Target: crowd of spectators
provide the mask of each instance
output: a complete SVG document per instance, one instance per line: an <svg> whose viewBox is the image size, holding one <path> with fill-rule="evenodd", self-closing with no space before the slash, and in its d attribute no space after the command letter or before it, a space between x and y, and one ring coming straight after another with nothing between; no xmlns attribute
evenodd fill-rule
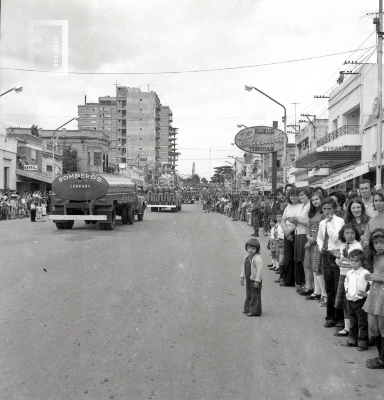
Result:
<svg viewBox="0 0 384 400"><path fill-rule="evenodd" d="M0 220L8 220L26 217L31 217L32 222L45 220L44 218L50 210L50 193L47 191L25 191L22 194L18 192L7 189L8 190L0 190Z"/></svg>
<svg viewBox="0 0 384 400"><path fill-rule="evenodd" d="M255 229L251 236L256 237L260 235L259 229L263 228L263 234L269 236L268 248L270 249L272 261L268 267L278 275L275 282L284 287L296 287L297 293L307 300L316 300L326 313L324 327L329 328L336 327L335 336L346 337L346 347L356 347L358 351L368 350L369 341L376 344L379 354L376 358L367 360L366 366L373 369L384 368L384 189L374 190L371 182L365 178L359 184L359 188L348 191L336 190L325 191L321 188L297 188L292 185L287 185L284 193L274 197L227 195L220 196L208 194L203 197L204 212L214 211L222 213L236 221L241 220L246 222Z"/></svg>

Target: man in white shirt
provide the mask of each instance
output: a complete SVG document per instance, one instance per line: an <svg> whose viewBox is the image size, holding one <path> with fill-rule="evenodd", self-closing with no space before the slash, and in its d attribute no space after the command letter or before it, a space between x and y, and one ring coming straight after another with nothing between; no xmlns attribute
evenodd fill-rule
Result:
<svg viewBox="0 0 384 400"><path fill-rule="evenodd" d="M337 204L334 199L328 197L323 202L322 208L323 214L326 218L320 222L317 243L322 254L321 261L323 267L324 275L325 287L327 295L327 311L326 322L323 327L329 328L335 326L340 327L344 327L344 322L343 309L335 309L335 302L339 280L340 270L336 262L336 255L341 246L341 242L338 237L340 230L344 224L344 220L341 218L336 216L335 212L337 208Z"/></svg>
<svg viewBox="0 0 384 400"><path fill-rule="evenodd" d="M365 276L370 272L362 267L362 262L364 258L364 254L362 250L356 249L349 253L350 266L353 268L347 273L344 285L345 285L346 296L348 303L348 310L350 318L350 331L346 346L358 346L357 350L362 351L368 350L368 324L367 313L363 310L363 306L366 300L368 283L365 279Z"/></svg>
<svg viewBox="0 0 384 400"><path fill-rule="evenodd" d="M359 183L359 189L361 198L366 210L366 214L371 218L376 216L378 212L374 209L373 198L372 193L373 185L371 181L367 179L365 179L360 182Z"/></svg>

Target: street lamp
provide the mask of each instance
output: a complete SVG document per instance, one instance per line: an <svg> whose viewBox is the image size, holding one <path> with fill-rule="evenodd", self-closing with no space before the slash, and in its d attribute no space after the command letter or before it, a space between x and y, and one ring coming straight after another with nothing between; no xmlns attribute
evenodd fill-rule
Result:
<svg viewBox="0 0 384 400"><path fill-rule="evenodd" d="M74 117L59 127L55 129L52 133L52 143L53 147L52 152L53 165L52 170L52 183L55 177L55 162L54 158L55 154L55 137L54 135L56 131L68 124L74 120L78 120L80 118ZM59 134L58 132L56 139L57 140L58 140Z"/></svg>
<svg viewBox="0 0 384 400"><path fill-rule="evenodd" d="M286 133L287 123L286 108L280 103L271 97L260 90L253 86L249 86L245 85L244 89L250 92L253 88L254 89L270 99L271 100L281 106L284 110L284 115L283 119L284 123L284 137L283 158L283 182L285 185L286 181L286 165L287 153L286 151L287 137Z"/></svg>
<svg viewBox="0 0 384 400"><path fill-rule="evenodd" d="M233 181L235 189L235 194L236 192L237 187L236 182L236 173L237 169L236 164L236 160L234 164L233 164L228 161L224 161L229 164L233 167ZM233 193L233 189L232 187L232 191Z"/></svg>
<svg viewBox="0 0 384 400"><path fill-rule="evenodd" d="M22 90L23 92L23 87L15 87L11 89L10 89L7 91L1 94L0 93L0 97L14 90L17 93L21 92Z"/></svg>

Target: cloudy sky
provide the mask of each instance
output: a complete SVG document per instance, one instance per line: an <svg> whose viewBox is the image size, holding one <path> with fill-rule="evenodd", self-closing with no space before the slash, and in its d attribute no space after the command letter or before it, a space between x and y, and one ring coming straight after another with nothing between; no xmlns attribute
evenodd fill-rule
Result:
<svg viewBox="0 0 384 400"><path fill-rule="evenodd" d="M257 92L244 91L244 85L254 85L287 107L288 124L295 124L295 102L298 121L301 112L326 117L327 100L315 100L313 95L327 95L336 85L338 71L352 69L343 65L345 60L375 61L375 37L372 17L365 14L377 10L379 0L147 0L65 0L2 0L1 6L1 93L15 86L24 86L22 93L11 92L1 98L1 131L10 126L30 127L34 123L45 129L54 129L77 115L77 105L84 103L84 99L97 101L99 96L115 95L115 84L156 91L163 105L170 105L174 116L174 126L179 128L178 146L180 152L179 173L190 174L195 160L197 173L202 177L212 176L214 166L224 165L228 155L240 155L241 151L230 144L238 131L237 124L271 126L274 119L282 126L282 108ZM60 35L65 22L55 26L51 21L68 21L68 74L57 75L50 72L30 72L26 70L54 71L52 36ZM31 58L31 48L40 49L43 56ZM47 22L30 31L31 23L43 20ZM41 35L42 44L30 41ZM66 127L76 129L77 125L72 123Z"/></svg>

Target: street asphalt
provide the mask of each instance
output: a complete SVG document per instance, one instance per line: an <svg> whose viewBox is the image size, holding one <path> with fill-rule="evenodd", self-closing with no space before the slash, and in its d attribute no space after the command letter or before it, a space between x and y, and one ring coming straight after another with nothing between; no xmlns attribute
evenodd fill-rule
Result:
<svg viewBox="0 0 384 400"><path fill-rule="evenodd" d="M45 400L208 399L384 399L384 370L368 370L364 361L377 355L376 349L360 352L344 346L346 339L333 336L334 329L323 328L325 308L296 294L294 288L282 287L273 282L278 275L264 268L262 293L263 311L262 317L248 317L242 313L246 289L240 285L240 271L245 254L244 245L253 231L250 226L217 213L204 214L200 204L184 204L181 212L146 212L142 222L123 226L119 220L114 231L101 231L95 226L76 222L72 230L57 230L52 221L31 223L28 219L0 221L1 299L0 400ZM260 236L264 265L269 264L266 236Z"/></svg>

